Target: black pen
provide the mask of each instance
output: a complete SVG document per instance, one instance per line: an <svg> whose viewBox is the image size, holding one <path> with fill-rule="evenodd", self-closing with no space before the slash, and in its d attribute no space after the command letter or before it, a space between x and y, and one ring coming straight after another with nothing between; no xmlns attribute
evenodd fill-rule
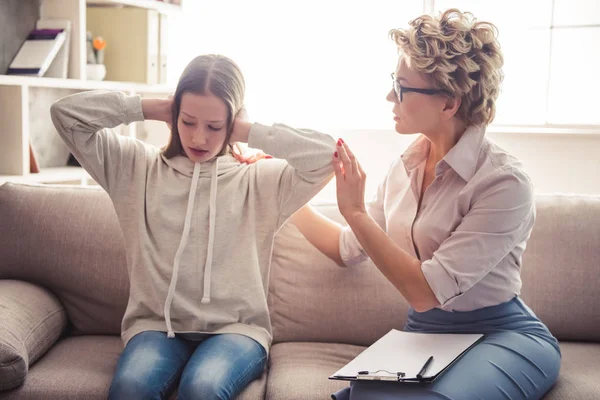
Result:
<svg viewBox="0 0 600 400"><path fill-rule="evenodd" d="M422 380L423 379L427 369L433 360L433 356L430 356L425 363L421 369L416 376L418 380Z"/></svg>

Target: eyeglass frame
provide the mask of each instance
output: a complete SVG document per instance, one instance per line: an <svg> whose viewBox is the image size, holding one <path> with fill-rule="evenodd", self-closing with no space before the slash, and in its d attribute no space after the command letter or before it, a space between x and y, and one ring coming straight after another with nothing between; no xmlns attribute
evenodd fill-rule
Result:
<svg viewBox="0 0 600 400"><path fill-rule="evenodd" d="M403 93L413 92L428 95L436 95L441 94L450 95L448 92L442 89L428 88L418 88L406 87L400 84L396 77L395 73L391 73L391 77L393 81L393 89L396 97L399 102L403 102Z"/></svg>

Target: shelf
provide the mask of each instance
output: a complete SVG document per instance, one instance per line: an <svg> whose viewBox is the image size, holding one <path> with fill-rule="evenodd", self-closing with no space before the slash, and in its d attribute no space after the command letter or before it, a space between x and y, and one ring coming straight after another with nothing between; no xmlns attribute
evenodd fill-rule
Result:
<svg viewBox="0 0 600 400"><path fill-rule="evenodd" d="M181 12L181 5L172 4L154 0L85 0L88 5L116 6L128 6L154 10L162 14L167 14Z"/></svg>
<svg viewBox="0 0 600 400"><path fill-rule="evenodd" d="M103 90L126 91L131 91L141 93L170 94L174 92L175 88L168 85L154 85L125 82L103 81L52 78L20 76L12 75L0 75L0 86L24 86L46 88L85 90Z"/></svg>
<svg viewBox="0 0 600 400"><path fill-rule="evenodd" d="M167 0L163 1L151 0L39 0L39 11L34 18L44 20L71 20L71 31L69 44L68 79L28 76L0 75L0 120L2 124L0 131L0 182L15 182L39 184L93 183L93 179L82 169L77 167L43 168L41 173L29 174L30 166L29 146L53 146L55 131L48 110L53 102L68 94L93 90L120 91L130 95L140 95L145 98L152 97L165 97L175 92L175 85L136 83L141 82L164 82L166 71L162 69L167 61L166 43L169 24L175 24L183 9L182 1ZM121 55L133 55L133 50L148 48L145 57L134 56L134 60L142 59L141 65L131 65L133 74L121 77L109 75L106 81L87 80L87 54L86 47L87 31L92 25L93 17L88 22L88 14L109 12L116 17L98 19L110 33L113 27L118 25L131 28L129 33L118 36L119 43L123 44L124 50L112 59L126 58ZM131 124L123 130L134 139L137 131L146 132L146 126L141 124ZM17 25L24 21L22 15L16 9L9 19ZM118 18L125 19L124 25L115 24ZM149 74L158 66L157 77ZM140 18L130 17L134 13ZM52 165L61 165L60 161Z"/></svg>
<svg viewBox="0 0 600 400"><path fill-rule="evenodd" d="M7 182L18 183L55 183L74 182L76 181L81 182L85 182L89 179L91 180L90 176L83 168L74 166L67 166L69 167L45 168L38 173L33 173L25 175L15 175L11 176L7 175L0 175L0 184Z"/></svg>

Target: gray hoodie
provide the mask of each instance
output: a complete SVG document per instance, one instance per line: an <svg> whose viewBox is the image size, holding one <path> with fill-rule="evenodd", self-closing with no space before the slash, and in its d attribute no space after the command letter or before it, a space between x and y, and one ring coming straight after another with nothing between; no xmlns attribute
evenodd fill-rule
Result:
<svg viewBox="0 0 600 400"><path fill-rule="evenodd" d="M114 92L86 92L66 97L52 105L51 113L54 124L78 161L106 191L112 200L124 236L130 285L129 300L122 323L122 338L125 344L137 333L150 330L167 332L171 338L177 333L234 333L249 336L269 350L272 338L267 301L270 265L274 234L291 215L321 190L333 173L332 157L336 144L331 136L313 131L301 131L279 124L269 127L254 123L249 136L249 147L261 149L276 158L245 166L228 154L203 163L195 163L181 155L167 160L157 148L132 138L119 135L110 128L143 120L140 97Z"/></svg>

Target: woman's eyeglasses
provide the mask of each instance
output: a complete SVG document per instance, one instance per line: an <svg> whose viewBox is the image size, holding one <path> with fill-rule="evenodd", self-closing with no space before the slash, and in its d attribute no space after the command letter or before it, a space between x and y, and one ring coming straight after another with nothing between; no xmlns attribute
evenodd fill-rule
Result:
<svg viewBox="0 0 600 400"><path fill-rule="evenodd" d="M404 93L413 92L428 95L447 94L447 92L442 89L429 89L413 88L402 86L396 78L395 74L391 72L391 76L393 81L393 86L395 94L399 102L402 102Z"/></svg>

